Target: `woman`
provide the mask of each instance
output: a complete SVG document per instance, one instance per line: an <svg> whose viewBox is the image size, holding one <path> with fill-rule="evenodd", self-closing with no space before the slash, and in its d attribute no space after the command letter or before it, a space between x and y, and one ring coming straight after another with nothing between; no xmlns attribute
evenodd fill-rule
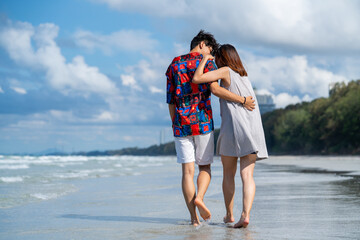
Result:
<svg viewBox="0 0 360 240"><path fill-rule="evenodd" d="M256 160L264 159L268 157L264 134L259 108L254 91L236 49L232 45L226 44L221 46L215 55L215 62L220 69L204 73L204 68L208 60L213 59L213 56L209 55L204 56L197 69L192 80L196 84L215 81L221 78L221 86L236 94L243 96L252 96L255 100L256 108L252 111L248 111L240 104L235 103L220 99L221 127L217 145L217 154L221 154L221 159L223 166L223 192L226 210L226 214L224 218L225 223L234 222L233 209L235 189L235 176L237 168L237 159L240 158L240 173L243 185L243 210L240 219L234 226L236 228L245 227L249 224L251 207L254 199L256 187L254 182L253 175Z"/></svg>

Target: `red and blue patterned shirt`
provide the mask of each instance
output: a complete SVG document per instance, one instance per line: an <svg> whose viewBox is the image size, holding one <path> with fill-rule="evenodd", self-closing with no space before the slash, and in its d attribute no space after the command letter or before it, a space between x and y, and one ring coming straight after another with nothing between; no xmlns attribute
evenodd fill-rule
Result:
<svg viewBox="0 0 360 240"><path fill-rule="evenodd" d="M175 137L181 137L204 134L214 130L214 125L212 116L210 83L196 84L192 83L192 79L197 68L203 57L200 53L196 52L191 53L174 58L172 62L169 66L166 73L167 81L167 104L175 104L175 115L173 121L173 129ZM203 73L217 69L216 64L212 60L207 62Z"/></svg>

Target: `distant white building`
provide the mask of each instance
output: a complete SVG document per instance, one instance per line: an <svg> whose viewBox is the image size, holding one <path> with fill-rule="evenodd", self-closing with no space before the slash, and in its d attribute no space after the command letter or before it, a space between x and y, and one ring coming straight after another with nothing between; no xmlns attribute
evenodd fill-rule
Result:
<svg viewBox="0 0 360 240"><path fill-rule="evenodd" d="M260 113L263 114L267 112L273 111L275 108L275 106L272 95L268 94L259 94L255 89L255 92L257 100L259 107Z"/></svg>

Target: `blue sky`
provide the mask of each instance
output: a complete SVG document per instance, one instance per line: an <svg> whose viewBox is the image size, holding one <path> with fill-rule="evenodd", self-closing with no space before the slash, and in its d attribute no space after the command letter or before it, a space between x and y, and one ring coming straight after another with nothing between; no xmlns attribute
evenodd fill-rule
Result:
<svg viewBox="0 0 360 240"><path fill-rule="evenodd" d="M165 97L165 72L168 65L175 56L188 52L191 40L201 28L213 33L220 43L231 43L236 47L248 70L250 80L259 92L272 94L278 109L289 104L327 96L329 82L347 81L360 78L360 2L353 0L330 0L325 2L318 0L288 0L219 1L141 0L137 1L121 0L64 0L60 1L38 0L1 0L0 5L0 154L31 153L51 148L68 151L81 151L115 149L135 146L144 147L159 143L160 133L164 134L164 141L172 140L169 117ZM220 125L218 98L212 97L216 126Z"/></svg>

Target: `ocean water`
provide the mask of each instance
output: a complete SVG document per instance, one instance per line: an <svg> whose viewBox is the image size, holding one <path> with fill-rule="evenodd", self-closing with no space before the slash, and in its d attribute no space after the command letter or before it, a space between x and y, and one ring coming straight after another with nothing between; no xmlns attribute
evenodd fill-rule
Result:
<svg viewBox="0 0 360 240"><path fill-rule="evenodd" d="M68 156L64 157L56 156L33 157L29 156L0 156L0 239L167 239L339 239L360 239L360 157L274 156L267 160L257 162L254 175L257 188L249 226L245 229L235 229L221 222L225 212L221 188L222 170L220 159L216 157L212 169L212 180L205 198L205 202L212 213L211 221L203 223L198 227L189 226L189 215L181 193L181 165L177 164L175 156L163 157L123 156L103 157ZM238 172L236 180L236 189L234 210L236 221L240 216L242 206L241 197L241 181Z"/></svg>
<svg viewBox="0 0 360 240"><path fill-rule="evenodd" d="M72 182L72 180L124 176L135 176L145 173L139 170L150 167L161 167L165 162L173 160L169 158L140 157L132 156L89 157L85 156L4 156L0 155L0 208L7 208L45 200L54 199L78 191L77 187Z"/></svg>

